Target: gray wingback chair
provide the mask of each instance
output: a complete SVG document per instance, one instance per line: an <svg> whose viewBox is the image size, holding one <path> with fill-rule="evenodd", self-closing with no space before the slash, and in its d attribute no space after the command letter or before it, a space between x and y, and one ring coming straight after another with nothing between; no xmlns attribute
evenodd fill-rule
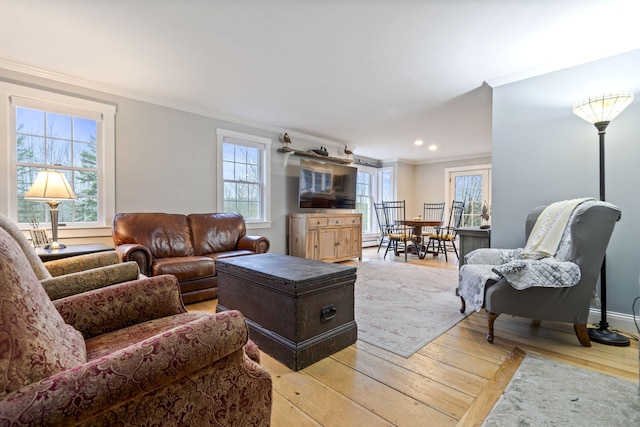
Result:
<svg viewBox="0 0 640 427"><path fill-rule="evenodd" d="M573 218L568 224L571 242L566 261L571 261L578 265L581 275L580 281L575 286L562 288L548 287L532 287L522 290L516 290L504 278L486 283L484 301L488 322L487 341L494 342L494 321L502 313L533 319L572 323L577 336L581 344L586 347L591 346L586 326L588 320L590 305L607 247L616 222L621 218L620 208L605 202L593 201L582 204L575 209ZM546 206L540 206L530 211L526 221L525 230L527 239L536 221ZM465 302L462 298L462 313L466 310Z"/></svg>

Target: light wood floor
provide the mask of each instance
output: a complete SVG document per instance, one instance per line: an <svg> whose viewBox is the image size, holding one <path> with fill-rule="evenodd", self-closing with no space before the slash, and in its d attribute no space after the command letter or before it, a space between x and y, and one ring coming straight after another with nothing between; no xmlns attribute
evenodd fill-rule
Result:
<svg viewBox="0 0 640 427"><path fill-rule="evenodd" d="M535 326L530 320L501 315L495 323L495 341L491 345L485 340L486 324L484 312L474 313L407 359L361 341L300 371L294 372L262 352L262 364L271 372L273 383L272 427L288 426L469 426L480 425L497 400L526 354L533 354L614 376L638 383L638 343L633 339L630 347L613 347L594 343L591 348L582 348L574 334L572 325L548 322ZM436 258L428 256L425 260L409 259L411 263L441 268L458 269L454 254L446 264L443 256ZM215 311L215 300L188 306L189 310ZM383 258L373 248L364 250L364 258ZM404 257L389 256L391 262L404 262Z"/></svg>

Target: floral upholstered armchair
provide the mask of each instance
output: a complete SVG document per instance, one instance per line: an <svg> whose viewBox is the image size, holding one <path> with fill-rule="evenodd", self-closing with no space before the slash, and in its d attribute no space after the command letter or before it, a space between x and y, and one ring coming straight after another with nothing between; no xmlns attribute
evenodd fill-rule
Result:
<svg viewBox="0 0 640 427"><path fill-rule="evenodd" d="M202 312L187 312L182 303L177 281L174 276L165 275L122 283L52 301L44 290L20 246L6 231L0 228L0 425L27 426L121 425L125 426L172 425L262 426L270 423L272 382L268 371L247 356L248 331L244 318L236 311L213 314ZM258 355L255 346L251 346L254 358Z"/></svg>
<svg viewBox="0 0 640 427"><path fill-rule="evenodd" d="M49 296L53 300L95 289L101 287L132 280L138 279L140 274L138 265L134 262L121 263L116 251L90 254L46 262L42 262L17 225L4 215L0 214L0 228L4 229L19 245L36 275Z"/></svg>

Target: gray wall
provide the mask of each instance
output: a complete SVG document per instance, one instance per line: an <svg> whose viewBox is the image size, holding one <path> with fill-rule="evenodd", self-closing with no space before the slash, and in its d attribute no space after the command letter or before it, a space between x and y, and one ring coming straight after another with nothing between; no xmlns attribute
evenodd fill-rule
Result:
<svg viewBox="0 0 640 427"><path fill-rule="evenodd" d="M606 200L622 208L622 218L616 226L607 251L607 283L608 311L631 314L633 300L638 294L640 225L637 220L640 204L638 185L640 181L640 78L640 50L495 88L493 96L493 195L492 246L507 248L524 246L524 220L530 208L555 201L588 196L599 198L599 172L598 137L596 128L572 113L572 104L586 98L610 92L631 91L638 97L628 108L609 125L606 135Z"/></svg>
<svg viewBox="0 0 640 427"><path fill-rule="evenodd" d="M134 211L184 213L211 212L216 211L216 127L272 138L273 143L272 150L272 228L249 230L249 234L263 235L271 239L271 252L286 253L286 216L291 207L287 205L290 183L291 167L285 171L282 155L276 151L281 145L279 139L281 133L277 130L271 131L221 120L204 115L196 114L115 95L7 70L0 68L0 80L8 82L95 100L116 105L116 212L130 212ZM110 243L110 232L85 237L90 240ZM78 239L65 239L71 243L76 243Z"/></svg>

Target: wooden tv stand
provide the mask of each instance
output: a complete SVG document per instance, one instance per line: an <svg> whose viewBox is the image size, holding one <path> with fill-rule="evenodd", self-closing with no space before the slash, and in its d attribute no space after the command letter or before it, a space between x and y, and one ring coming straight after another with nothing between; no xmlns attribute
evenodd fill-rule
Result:
<svg viewBox="0 0 640 427"><path fill-rule="evenodd" d="M291 213L289 220L289 254L298 257L328 262L337 262L357 258L362 259L362 237L361 214L345 213Z"/></svg>

